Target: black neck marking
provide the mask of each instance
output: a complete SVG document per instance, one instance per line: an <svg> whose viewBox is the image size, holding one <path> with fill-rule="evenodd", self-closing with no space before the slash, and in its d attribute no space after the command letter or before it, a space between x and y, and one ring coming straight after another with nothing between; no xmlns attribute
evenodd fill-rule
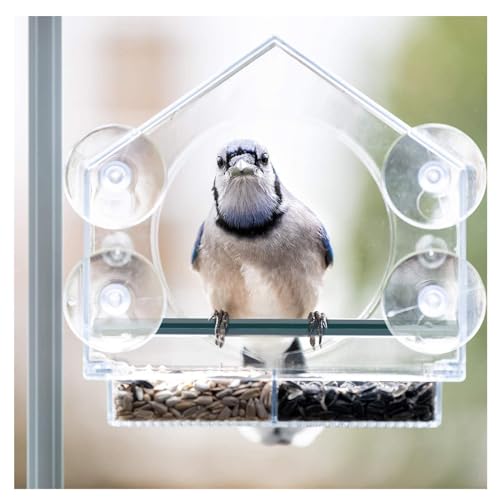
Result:
<svg viewBox="0 0 500 500"><path fill-rule="evenodd" d="M273 172L275 176L275 185L274 183L275 192L278 198L278 206L280 206L282 202L283 197L282 194L281 185L273 165Z"/></svg>
<svg viewBox="0 0 500 500"><path fill-rule="evenodd" d="M264 223L243 228L235 226L227 222L222 215L218 211L218 216L215 223L222 229L227 232L242 237L252 237L265 235L270 232L273 228L277 226L284 212L281 208L276 208L269 219Z"/></svg>
<svg viewBox="0 0 500 500"><path fill-rule="evenodd" d="M229 233L242 237L252 237L265 235L278 225L285 211L282 206L283 197L280 182L277 176L275 174L275 192L278 199L277 203L270 217L265 222L247 227L242 227L236 226L230 223L224 218L219 209L218 198L219 200L219 194L214 182L212 189L216 208L217 216L216 223L220 228Z"/></svg>

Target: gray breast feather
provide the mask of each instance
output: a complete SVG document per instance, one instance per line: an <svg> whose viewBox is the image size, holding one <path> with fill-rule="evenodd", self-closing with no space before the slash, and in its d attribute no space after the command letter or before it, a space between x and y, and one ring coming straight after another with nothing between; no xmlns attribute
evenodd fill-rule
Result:
<svg viewBox="0 0 500 500"><path fill-rule="evenodd" d="M328 250L325 245L326 232L316 215L297 199L287 193L284 214L278 224L270 231L264 235L249 238L236 236L219 227L216 223L217 212L213 208L205 222L196 253L196 263L194 267L200 272L213 309L225 309L232 317L257 317L263 314L255 310L256 299L262 299L262 294L271 303L278 317L304 317L315 308L324 272L330 261L326 257Z"/></svg>

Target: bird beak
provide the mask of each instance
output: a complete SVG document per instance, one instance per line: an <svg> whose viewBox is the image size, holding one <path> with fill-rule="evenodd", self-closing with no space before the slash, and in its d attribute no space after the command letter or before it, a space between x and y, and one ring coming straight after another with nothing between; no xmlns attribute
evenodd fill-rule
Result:
<svg viewBox="0 0 500 500"><path fill-rule="evenodd" d="M242 159L239 159L235 165L228 170L229 174L231 178L241 176L251 175L255 175L256 169L255 165L249 163Z"/></svg>

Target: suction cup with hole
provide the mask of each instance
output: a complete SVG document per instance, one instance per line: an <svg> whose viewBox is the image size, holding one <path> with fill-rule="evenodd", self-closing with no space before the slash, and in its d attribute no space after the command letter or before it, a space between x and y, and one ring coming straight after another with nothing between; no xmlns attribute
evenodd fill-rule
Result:
<svg viewBox="0 0 500 500"><path fill-rule="evenodd" d="M69 201L77 213L88 222L96 226L108 229L121 229L133 226L148 218L157 208L163 197L167 174L162 158L153 143L144 136L135 134L134 130L118 125L101 127L87 135L74 148L66 165L66 191Z"/></svg>
<svg viewBox="0 0 500 500"><path fill-rule="evenodd" d="M434 249L409 256L396 266L387 280L382 299L382 308L388 328L402 343L413 350L429 354L441 354L452 351L468 342L478 330L484 318L486 303L485 290L479 275L470 263L449 253Z"/></svg>
<svg viewBox="0 0 500 500"><path fill-rule="evenodd" d="M431 229L440 229L452 226L468 217L478 206L485 192L486 178L485 162L481 152L471 138L457 129L445 125L431 124L418 126L402 137L392 146L385 160L382 171L383 184L389 203L398 216L414 226Z"/></svg>
<svg viewBox="0 0 500 500"><path fill-rule="evenodd" d="M120 247L96 252L88 259L84 259L74 268L66 282L64 297L64 313L69 326L79 339L89 346L103 352L113 353L129 351L140 347L155 335L164 316L166 300L164 289L154 267L143 257L138 254Z"/></svg>

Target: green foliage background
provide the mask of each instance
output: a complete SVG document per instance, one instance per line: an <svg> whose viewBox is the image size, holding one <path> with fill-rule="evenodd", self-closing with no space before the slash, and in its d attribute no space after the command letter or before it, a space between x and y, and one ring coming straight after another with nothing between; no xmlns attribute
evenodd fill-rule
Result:
<svg viewBox="0 0 500 500"><path fill-rule="evenodd" d="M397 49L389 71L383 77L386 94L383 102L389 110L409 124L442 123L454 126L468 134L478 145L486 159L487 135L487 21L485 17L424 17L411 22L411 30ZM388 447L387 468L378 480L369 481L367 486L393 487L462 488L486 488L486 410L487 406L486 385L486 322L467 348L467 377L465 382L444 384L443 424L437 429L428 431L414 430L393 431L384 445L381 440L386 433L379 431L364 431L364 449L377 445ZM486 285L486 197L478 209L468 220L468 259L478 271ZM374 201L368 198L363 213L370 217L380 217ZM398 455L403 442L408 449L405 455L398 466L391 455ZM358 246L356 259L368 259L366 247ZM366 218L359 226L366 228Z"/></svg>

